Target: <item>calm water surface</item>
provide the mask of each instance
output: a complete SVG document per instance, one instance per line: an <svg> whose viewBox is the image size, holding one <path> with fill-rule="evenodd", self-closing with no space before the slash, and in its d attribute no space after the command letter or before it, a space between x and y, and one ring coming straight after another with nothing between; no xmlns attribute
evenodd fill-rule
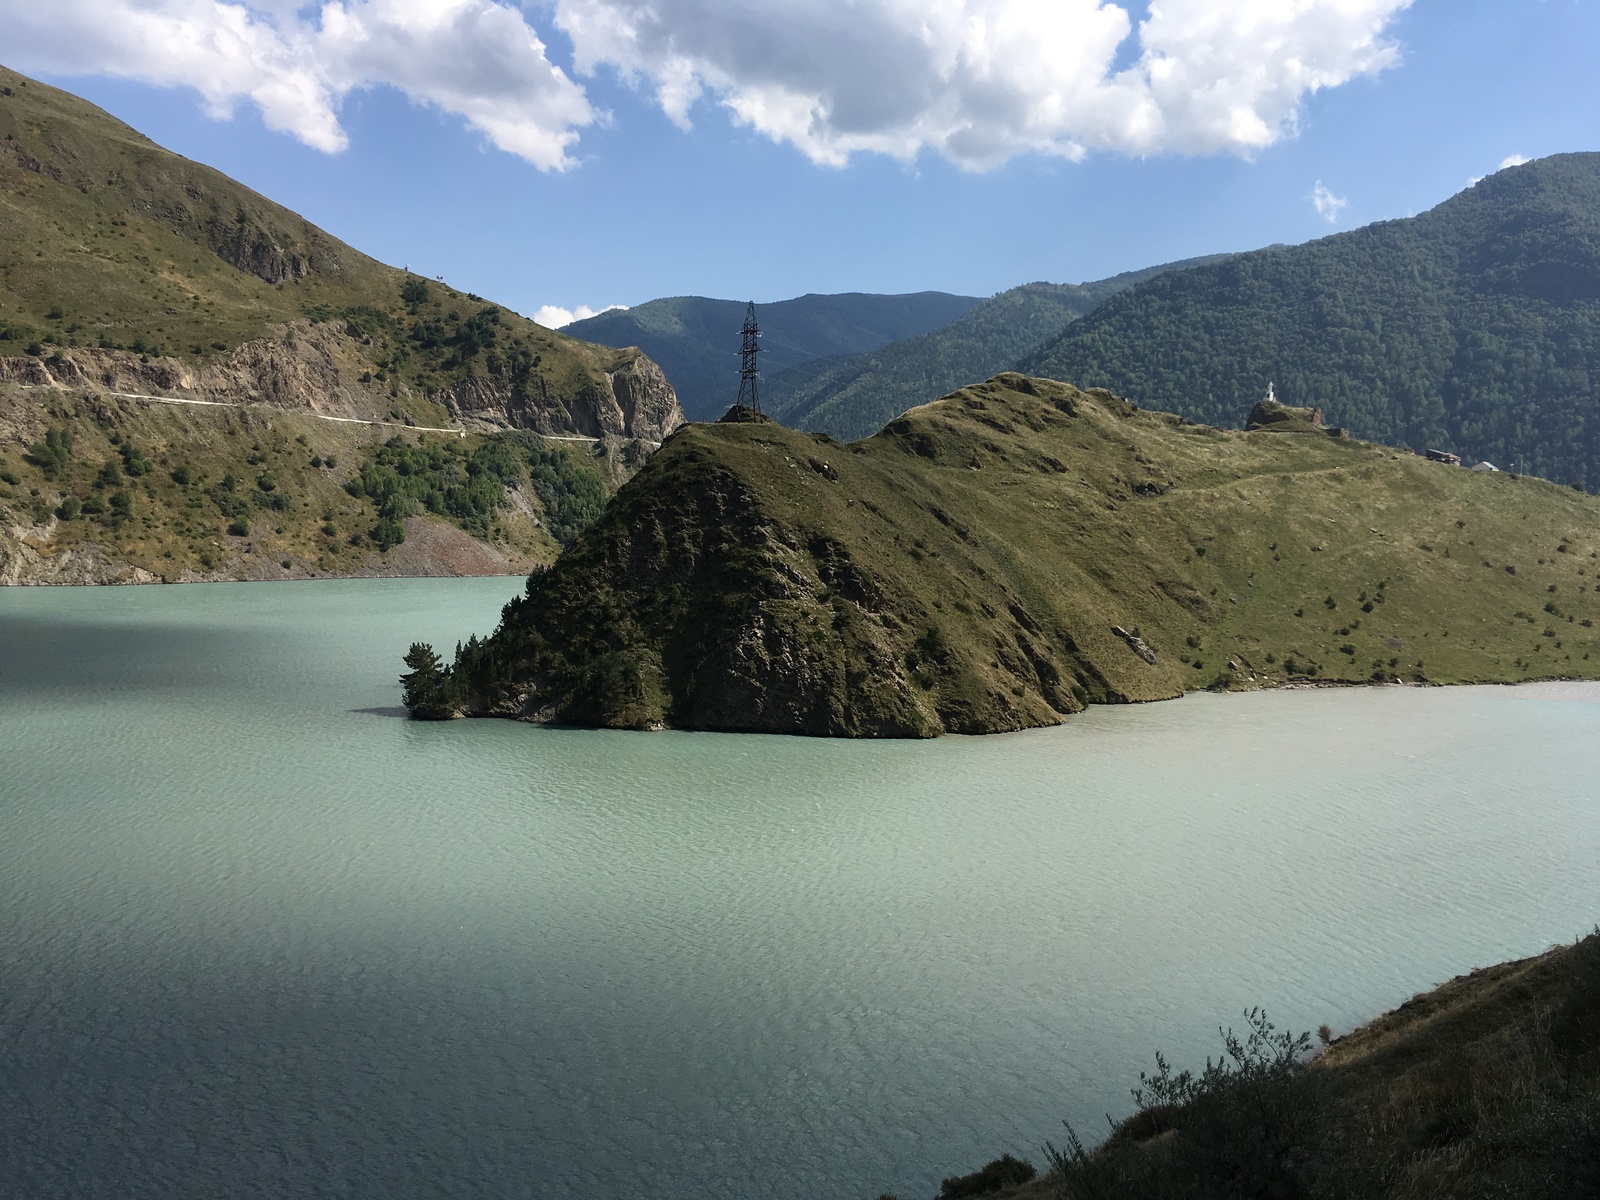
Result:
<svg viewBox="0 0 1600 1200"><path fill-rule="evenodd" d="M444 646L490 628L518 581L480 579L0 591L0 1190L26 1196L860 1197L932 1195L940 1178L1008 1150L1032 1157L1064 1116L1091 1132L1127 1107L1127 1088L1158 1046L1185 1064L1216 1050L1216 1027L1257 1002L1293 1028L1347 1027L1454 973L1575 937L1600 920L1600 687L1300 691L1096 710L1056 730L989 738L877 744L743 736L559 731L499 722L414 723L397 718L399 657L415 637Z"/></svg>

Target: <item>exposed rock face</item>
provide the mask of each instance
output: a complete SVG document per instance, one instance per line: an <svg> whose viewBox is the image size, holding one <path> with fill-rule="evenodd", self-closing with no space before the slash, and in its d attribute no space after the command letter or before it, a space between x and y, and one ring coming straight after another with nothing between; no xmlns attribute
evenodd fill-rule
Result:
<svg viewBox="0 0 1600 1200"><path fill-rule="evenodd" d="M264 406L358 419L389 420L390 400L381 385L359 380L370 368L357 342L332 324L297 321L285 326L277 336L255 339L197 366L171 357L146 358L131 352L90 348L61 349L48 357L0 357L0 383L105 391ZM542 382L526 389L484 377L459 383L440 398L463 425L481 428L528 428L544 434L639 439L657 444L685 421L675 395L658 366L642 355L623 356L614 369L603 373L604 387L584 379L566 392Z"/></svg>
<svg viewBox="0 0 1600 1200"><path fill-rule="evenodd" d="M56 522L52 520L43 526L0 527L0 586L68 584L75 585L133 584L159 582L159 577L146 570L109 556L98 546L86 544L56 552L49 549L48 540Z"/></svg>
<svg viewBox="0 0 1600 1200"><path fill-rule="evenodd" d="M544 434L572 434L600 438L632 438L658 443L686 421L675 394L659 367L644 355L622 353L616 367L604 372L604 386L586 380L569 393L550 387L542 377L523 386L479 377L453 386L443 398L450 411L465 424L496 428L528 428Z"/></svg>

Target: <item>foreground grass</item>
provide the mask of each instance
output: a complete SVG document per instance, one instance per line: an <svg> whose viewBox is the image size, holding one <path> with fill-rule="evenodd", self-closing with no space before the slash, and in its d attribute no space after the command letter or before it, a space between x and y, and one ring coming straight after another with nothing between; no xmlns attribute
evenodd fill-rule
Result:
<svg viewBox="0 0 1600 1200"><path fill-rule="evenodd" d="M1576 944L1459 977L1335 1041L1309 1063L1303 1051L1311 1038L1277 1035L1259 1014L1246 1014L1247 1029L1224 1053L1221 1067L1196 1075L1174 1074L1164 1061L1133 1090L1137 1109L1091 1152L1068 1129L1065 1147L1045 1146L1046 1172L1001 1159L982 1172L947 1180L940 1196L1057 1197L1073 1200L1139 1200L1283 1197L1326 1198L1572 1200L1600 1195L1600 936L1599 931Z"/></svg>

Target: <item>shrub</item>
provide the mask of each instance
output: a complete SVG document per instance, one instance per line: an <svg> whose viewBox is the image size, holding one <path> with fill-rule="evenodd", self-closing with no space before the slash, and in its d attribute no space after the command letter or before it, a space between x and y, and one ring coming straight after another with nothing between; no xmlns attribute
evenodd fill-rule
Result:
<svg viewBox="0 0 1600 1200"><path fill-rule="evenodd" d="M187 487L196 481L196 473L188 464L181 464L170 472L170 476L174 482L182 486Z"/></svg>
<svg viewBox="0 0 1600 1200"><path fill-rule="evenodd" d="M78 518L81 512L81 503L78 497L68 493L62 500L56 511L56 515L63 520L72 520Z"/></svg>
<svg viewBox="0 0 1600 1200"><path fill-rule="evenodd" d="M1031 1163L1007 1154L991 1161L978 1171L964 1176L949 1177L942 1181L938 1200L955 1200L982 1195L1026 1183L1034 1178L1037 1172Z"/></svg>
<svg viewBox="0 0 1600 1200"><path fill-rule="evenodd" d="M386 552L392 547L405 541L405 531L403 525L397 520L385 518L380 519L369 535L381 552Z"/></svg>
<svg viewBox="0 0 1600 1200"><path fill-rule="evenodd" d="M113 522L119 524L133 516L133 495L126 490L120 490L109 496L109 509Z"/></svg>
<svg viewBox="0 0 1600 1200"><path fill-rule="evenodd" d="M66 472L73 456L73 440L69 431L63 428L50 428L43 440L30 446L23 457L41 469L47 479L56 479Z"/></svg>
<svg viewBox="0 0 1600 1200"><path fill-rule="evenodd" d="M250 533L251 529L248 519L243 516L238 516L231 521L227 528L228 534L238 537L247 537Z"/></svg>

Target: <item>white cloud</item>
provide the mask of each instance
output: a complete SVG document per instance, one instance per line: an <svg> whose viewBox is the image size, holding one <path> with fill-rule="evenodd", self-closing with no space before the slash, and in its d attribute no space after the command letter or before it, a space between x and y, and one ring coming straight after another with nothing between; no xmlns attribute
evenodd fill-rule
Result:
<svg viewBox="0 0 1600 1200"><path fill-rule="evenodd" d="M614 71L650 90L665 113L686 129L700 103L721 104L739 122L824 164L841 165L859 151L910 159L926 148L974 171L1029 152L1079 159L1093 150L1138 155L1228 152L1248 156L1295 132L1306 96L1394 65L1400 53L1384 32L1410 0L1154 0L1138 25L1120 0L403 0L0 0L0 42L11 65L66 74L100 73L198 89L215 115L226 116L241 99L258 104L268 124L331 152L346 144L338 109L351 90L387 85L466 120L496 145L547 169L566 168L578 131L600 119L581 86L551 61L527 14L547 14L571 41L579 74Z"/></svg>
<svg viewBox="0 0 1600 1200"><path fill-rule="evenodd" d="M537 310L532 318L535 323L550 329L560 329L575 321L582 320L595 316L602 312L625 310L629 306L619 305L609 305L597 310L581 304L574 310L552 305L544 305Z"/></svg>
<svg viewBox="0 0 1600 1200"><path fill-rule="evenodd" d="M327 152L342 150L348 142L337 113L345 95L356 89L393 86L414 100L463 117L497 146L548 170L572 166L566 150L596 117L582 89L548 59L543 43L518 10L493 0L339 0L308 8L294 0L50 0L0 0L0 36L9 66L68 74L104 74L199 90L211 115L226 119L241 99L256 103L267 125Z"/></svg>
<svg viewBox="0 0 1600 1200"><path fill-rule="evenodd" d="M1315 185L1311 198L1317 213L1331 224L1336 224L1342 211L1349 203L1348 199L1335 194L1319 179Z"/></svg>
<svg viewBox="0 0 1600 1200"><path fill-rule="evenodd" d="M1156 0L1136 30L1126 8L1103 0L555 0L556 23L572 40L580 74L607 66L652 89L665 113L686 128L695 103L708 95L757 132L794 145L819 164L839 165L861 150L908 158L927 147L968 168L981 169L1029 151L1078 159L1094 149L1133 154L1230 152L1249 155L1296 131L1300 101L1308 94L1393 65L1399 57L1383 30L1409 0ZM1113 67L1130 36L1138 59L1123 71Z"/></svg>

